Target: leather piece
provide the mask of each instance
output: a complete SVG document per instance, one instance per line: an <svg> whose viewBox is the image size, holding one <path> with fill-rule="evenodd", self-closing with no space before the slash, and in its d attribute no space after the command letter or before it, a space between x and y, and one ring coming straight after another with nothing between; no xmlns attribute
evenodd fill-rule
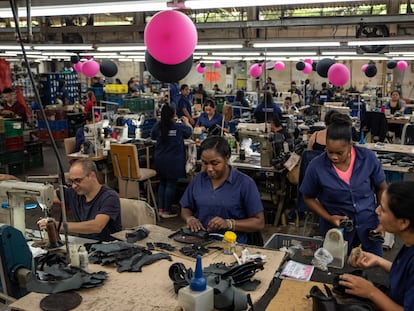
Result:
<svg viewBox="0 0 414 311"><path fill-rule="evenodd" d="M80 305L82 301L82 297L78 293L74 292L66 292L60 293L51 294L43 298L40 302L40 308L45 311L64 311L73 309Z"/></svg>

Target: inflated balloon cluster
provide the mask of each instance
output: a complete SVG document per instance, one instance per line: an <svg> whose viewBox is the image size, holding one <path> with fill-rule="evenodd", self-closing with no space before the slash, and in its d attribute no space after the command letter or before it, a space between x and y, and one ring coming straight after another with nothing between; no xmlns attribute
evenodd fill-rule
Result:
<svg viewBox="0 0 414 311"><path fill-rule="evenodd" d="M74 64L73 67L77 73L85 75L87 77L92 77L96 75L100 71L103 76L108 77L112 77L116 75L118 71L117 65L113 61L107 60L104 61L100 64L96 61L92 59L89 59L85 61L80 60L79 56L72 56L70 61Z"/></svg>
<svg viewBox="0 0 414 311"><path fill-rule="evenodd" d="M194 24L188 16L178 11L170 10L172 11L163 11L154 15L146 26L144 32L144 41L147 48L145 59L145 63L148 70L155 78L161 81L171 83L176 82L185 77L192 67L193 59L193 53L197 43L198 37L196 28Z"/></svg>

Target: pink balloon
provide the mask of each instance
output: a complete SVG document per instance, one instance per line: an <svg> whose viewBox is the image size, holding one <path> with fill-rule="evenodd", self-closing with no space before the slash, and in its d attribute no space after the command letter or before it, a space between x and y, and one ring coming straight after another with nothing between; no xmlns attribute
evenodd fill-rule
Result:
<svg viewBox="0 0 414 311"><path fill-rule="evenodd" d="M405 61L398 61L397 64L397 68L401 71L403 71L407 69L408 67L408 63Z"/></svg>
<svg viewBox="0 0 414 311"><path fill-rule="evenodd" d="M73 67L77 73L82 73L82 68L84 63L79 61L73 65Z"/></svg>
<svg viewBox="0 0 414 311"><path fill-rule="evenodd" d="M196 27L190 18L186 15L178 11L172 10L160 12L154 15L146 26L144 32L144 41L150 55L159 62L165 64L173 65L181 63L188 59L194 51L198 39Z"/></svg>
<svg viewBox="0 0 414 311"><path fill-rule="evenodd" d="M93 60L88 60L90 61L85 62L82 67L82 72L85 76L89 77L93 77L94 76L99 72L100 68L100 64L97 62Z"/></svg>
<svg viewBox="0 0 414 311"><path fill-rule="evenodd" d="M306 58L308 59L304 59L304 63L308 63L308 64L312 65L313 61L312 59Z"/></svg>
<svg viewBox="0 0 414 311"><path fill-rule="evenodd" d="M221 62L219 61L215 61L213 65L214 68L220 68L221 64Z"/></svg>
<svg viewBox="0 0 414 311"><path fill-rule="evenodd" d="M205 73L206 69L206 67L201 67L201 65L199 64L197 64L196 67L197 72L201 74Z"/></svg>
<svg viewBox="0 0 414 311"><path fill-rule="evenodd" d="M364 72L365 72L367 67L368 67L368 64L363 64L361 67L361 71Z"/></svg>
<svg viewBox="0 0 414 311"><path fill-rule="evenodd" d="M261 66L257 63L256 63L251 66L249 71L251 76L255 78L259 77L262 73L262 66Z"/></svg>
<svg viewBox="0 0 414 311"><path fill-rule="evenodd" d="M278 71L280 71L284 70L285 66L284 62L280 61L276 61L278 62L275 62L274 68Z"/></svg>
<svg viewBox="0 0 414 311"><path fill-rule="evenodd" d="M350 76L350 72L348 68L343 64L339 63L336 63L329 68L328 73L328 78L329 82L335 86L342 86L346 84L349 80Z"/></svg>
<svg viewBox="0 0 414 311"><path fill-rule="evenodd" d="M305 74L310 74L312 71L312 64L310 63L305 62L305 68L301 71Z"/></svg>

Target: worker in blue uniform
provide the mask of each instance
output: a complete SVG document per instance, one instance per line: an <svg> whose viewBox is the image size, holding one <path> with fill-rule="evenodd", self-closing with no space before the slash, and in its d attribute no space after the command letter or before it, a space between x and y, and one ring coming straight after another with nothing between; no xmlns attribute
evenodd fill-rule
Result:
<svg viewBox="0 0 414 311"><path fill-rule="evenodd" d="M262 99L262 102L258 105L254 111L254 116L256 120L257 123L262 123L266 121L266 119L269 123L272 118L274 114L277 114L280 120L282 117L282 113L281 109L278 105L273 102L273 97L271 93L267 91Z"/></svg>
<svg viewBox="0 0 414 311"><path fill-rule="evenodd" d="M333 114L331 123L327 130L326 151L309 163L304 179L300 187L300 191L304 196L305 203L310 210L320 216L320 229L323 236L332 228L340 227L342 221L347 219L353 221L353 229L343 231L344 239L348 241L349 251L352 247L362 244L363 249L382 256L382 242L369 239L369 231L382 232L375 210L383 192L386 188L385 175L380 163L373 152L363 147L353 146L352 141L352 124L349 116L342 114Z"/></svg>
<svg viewBox="0 0 414 311"><path fill-rule="evenodd" d="M237 241L240 243L248 243L248 234L262 230L265 225L263 207L257 187L253 179L241 172L232 168L229 164L231 152L228 142L225 138L218 136L210 136L202 142L200 147L201 157L202 171L193 178L184 193L180 201L182 207L181 214L187 225L194 233L204 229L210 232L223 233L228 230L234 231L237 235Z"/></svg>
<svg viewBox="0 0 414 311"><path fill-rule="evenodd" d="M216 125L222 127L223 125L224 129L228 129L228 123L223 121L223 115L216 111L216 106L213 100L209 99L206 99L204 106L204 112L200 114L199 118L198 118L195 126L200 127L203 132L210 131L208 130Z"/></svg>
<svg viewBox="0 0 414 311"><path fill-rule="evenodd" d="M151 132L151 138L157 141L154 153L154 158L155 166L160 182L158 189L158 205L160 217L165 218L175 217L178 214L174 214L171 207L175 194L178 179L186 176L185 171L185 164L186 158L184 142L184 138L189 138L192 134L192 127L187 117L182 116L180 120L176 120L175 110L168 104L164 104L161 110L161 120L155 124Z"/></svg>
<svg viewBox="0 0 414 311"><path fill-rule="evenodd" d="M402 240L403 245L393 262L391 262L377 255L357 249L351 253L350 260L350 264L355 267L365 269L375 267L379 267L388 272L390 277L389 290L387 294L383 292L369 281L363 278L348 274L344 274L340 276L340 284L346 287L346 293L369 299L380 310L404 310L406 311L413 310L414 301L414 214L411 210L414 205L414 182L399 182L391 184L382 196L381 203L376 210L381 224L385 230L398 236Z"/></svg>
<svg viewBox="0 0 414 311"><path fill-rule="evenodd" d="M191 125L194 125L194 120L192 117L192 108L190 98L189 99L190 90L187 84L182 84L180 88L180 95L177 102L176 109L176 114L179 119L183 116L187 117Z"/></svg>

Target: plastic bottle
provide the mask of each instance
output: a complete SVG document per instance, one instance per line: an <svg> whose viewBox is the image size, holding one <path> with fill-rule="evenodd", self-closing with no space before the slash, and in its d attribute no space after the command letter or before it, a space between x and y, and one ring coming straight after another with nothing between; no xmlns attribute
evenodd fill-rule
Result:
<svg viewBox="0 0 414 311"><path fill-rule="evenodd" d="M196 261L196 265L195 272L193 277L190 281L190 285L180 289L178 293L178 302L179 306L183 307L187 311L210 311L214 309L214 293L212 287L207 286L205 277L203 275L202 264L200 255L198 255Z"/></svg>
<svg viewBox="0 0 414 311"><path fill-rule="evenodd" d="M230 231L226 231L223 238L224 246L224 254L231 255L236 251L236 247L235 244L237 239L237 235L234 232Z"/></svg>
<svg viewBox="0 0 414 311"><path fill-rule="evenodd" d="M70 265L73 267L80 267L80 259L78 251L78 247L75 245L71 245L70 248Z"/></svg>
<svg viewBox="0 0 414 311"><path fill-rule="evenodd" d="M246 160L245 149L242 147L241 146L239 153L239 160L243 161Z"/></svg>
<svg viewBox="0 0 414 311"><path fill-rule="evenodd" d="M364 132L361 128L360 136L360 140L359 143L361 144L365 144Z"/></svg>
<svg viewBox="0 0 414 311"><path fill-rule="evenodd" d="M88 264L89 262L88 257L88 253L83 245L79 249L79 258L80 268L86 271L88 270Z"/></svg>

